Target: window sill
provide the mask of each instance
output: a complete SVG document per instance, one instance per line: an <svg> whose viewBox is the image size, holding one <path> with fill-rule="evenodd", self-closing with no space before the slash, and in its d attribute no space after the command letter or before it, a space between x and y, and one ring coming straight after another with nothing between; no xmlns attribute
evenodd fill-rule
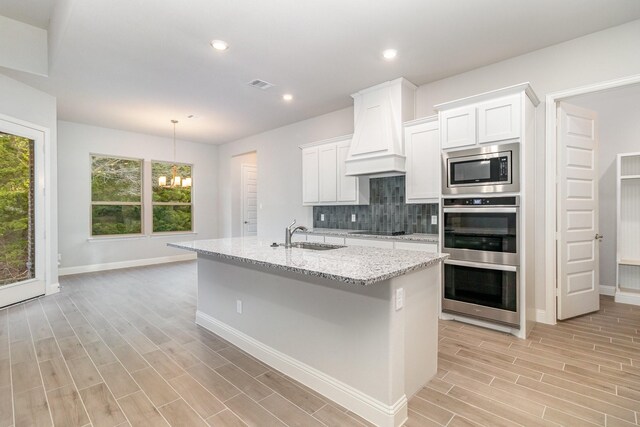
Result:
<svg viewBox="0 0 640 427"><path fill-rule="evenodd" d="M144 239L148 237L147 235L116 235L112 236L95 236L87 238L87 242L103 242L112 241L133 240Z"/></svg>
<svg viewBox="0 0 640 427"><path fill-rule="evenodd" d="M176 236L183 236L196 235L199 233L195 232L161 232L159 233L154 233L149 236L152 239L160 238L164 238Z"/></svg>

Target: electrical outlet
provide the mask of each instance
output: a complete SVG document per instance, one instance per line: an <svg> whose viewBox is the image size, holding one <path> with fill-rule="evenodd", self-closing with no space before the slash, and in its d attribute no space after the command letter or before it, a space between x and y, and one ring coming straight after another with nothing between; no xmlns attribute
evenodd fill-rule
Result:
<svg viewBox="0 0 640 427"><path fill-rule="evenodd" d="M236 310L238 314L242 314L243 310L243 307L242 300L236 300Z"/></svg>
<svg viewBox="0 0 640 427"><path fill-rule="evenodd" d="M320 220L323 221L325 221L325 215L323 214L320 215Z"/></svg>
<svg viewBox="0 0 640 427"><path fill-rule="evenodd" d="M397 288L395 294L395 307L396 311L402 309L404 305L404 289L402 288Z"/></svg>
<svg viewBox="0 0 640 427"><path fill-rule="evenodd" d="M356 222L356 214L351 214L351 222Z"/></svg>
<svg viewBox="0 0 640 427"><path fill-rule="evenodd" d="M432 215L431 218L431 223L432 225L436 225L437 223L438 216L436 215Z"/></svg>

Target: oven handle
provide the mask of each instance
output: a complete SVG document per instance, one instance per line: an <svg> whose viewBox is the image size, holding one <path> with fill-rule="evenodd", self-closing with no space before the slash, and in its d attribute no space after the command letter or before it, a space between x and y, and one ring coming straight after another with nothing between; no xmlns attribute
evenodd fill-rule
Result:
<svg viewBox="0 0 640 427"><path fill-rule="evenodd" d="M494 264L480 263L465 261L447 259L443 262L446 264L462 266L475 268L479 268L495 270L504 271L515 272L519 271L517 266L503 265Z"/></svg>
<svg viewBox="0 0 640 427"><path fill-rule="evenodd" d="M444 213L497 213L518 213L518 207L501 207L503 208L495 207L488 207L484 208L482 207L478 207L450 208L446 207L442 209Z"/></svg>

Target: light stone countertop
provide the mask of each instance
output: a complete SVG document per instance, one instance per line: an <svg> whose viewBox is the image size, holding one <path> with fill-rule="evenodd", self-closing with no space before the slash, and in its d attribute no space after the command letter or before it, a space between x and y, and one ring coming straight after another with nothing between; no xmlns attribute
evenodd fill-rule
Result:
<svg viewBox="0 0 640 427"><path fill-rule="evenodd" d="M196 252L200 254L229 259L272 268L358 285L369 285L437 264L447 258L448 254L437 254L418 251L352 246L323 251L295 248L286 249L282 246L270 247L272 240L266 240L255 237L239 238L230 238L169 243L168 246Z"/></svg>
<svg viewBox="0 0 640 427"><path fill-rule="evenodd" d="M298 231L295 233L318 235L341 237L351 238L372 239L392 240L397 241L411 241L419 243L438 243L438 234L434 234L418 233L392 236L390 235L377 235L362 233L352 233L359 230L338 229L326 228L316 228L305 231Z"/></svg>

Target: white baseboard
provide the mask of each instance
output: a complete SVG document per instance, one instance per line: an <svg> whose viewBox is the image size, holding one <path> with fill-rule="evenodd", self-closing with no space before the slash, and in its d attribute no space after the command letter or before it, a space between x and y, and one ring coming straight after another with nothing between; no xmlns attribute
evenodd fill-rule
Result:
<svg viewBox="0 0 640 427"><path fill-rule="evenodd" d="M352 411L378 426L385 427L398 427L406 421L406 417L400 414L406 414L407 398L403 395L394 405L387 405L332 377L259 341L200 311L196 311L196 323L229 341L260 360Z"/></svg>
<svg viewBox="0 0 640 427"><path fill-rule="evenodd" d="M600 295L613 296L615 295L616 287L614 286L603 285L599 285L599 291Z"/></svg>
<svg viewBox="0 0 640 427"><path fill-rule="evenodd" d="M192 260L197 258L197 254L193 253L188 253L188 254L151 258L108 263L87 265L82 266L61 268L59 270L59 276L84 273L110 270L144 266L173 262Z"/></svg>
<svg viewBox="0 0 640 427"><path fill-rule="evenodd" d="M60 291L60 286L58 282L52 284L50 284L46 286L45 295L50 295L61 292Z"/></svg>
<svg viewBox="0 0 640 427"><path fill-rule="evenodd" d="M640 305L640 294L625 292L619 291L615 293L615 301L616 303L620 303L636 305Z"/></svg>

